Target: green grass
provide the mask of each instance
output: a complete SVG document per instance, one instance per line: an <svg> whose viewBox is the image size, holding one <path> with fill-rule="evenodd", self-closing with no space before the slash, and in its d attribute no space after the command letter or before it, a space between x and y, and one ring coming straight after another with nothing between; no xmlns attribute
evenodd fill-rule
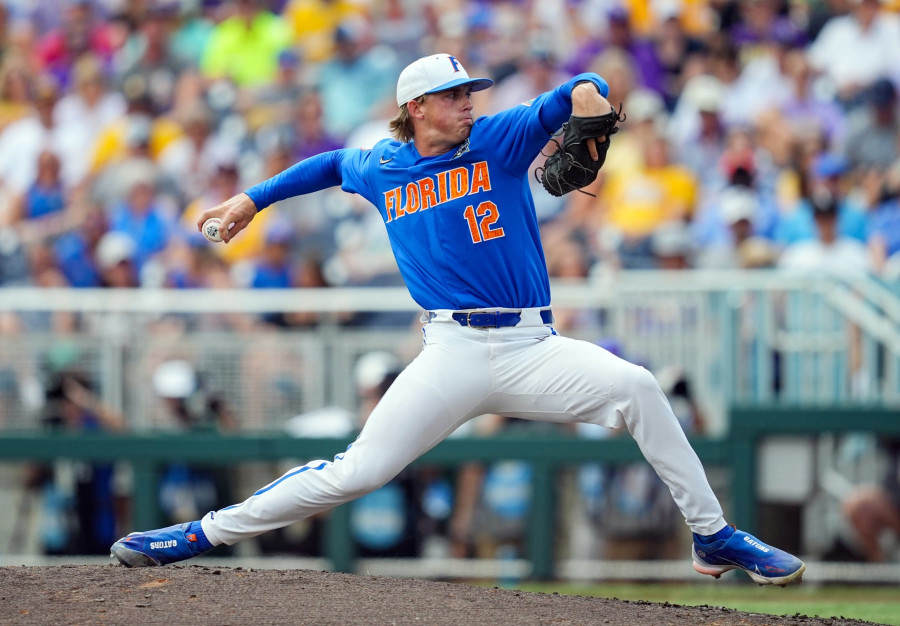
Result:
<svg viewBox="0 0 900 626"><path fill-rule="evenodd" d="M786 587L760 587L754 584L727 583L723 580L713 584L666 584L662 583L642 584L598 584L594 585L522 583L515 587L524 591L625 599L692 605L722 606L738 610L777 615L793 615L797 613L810 616L850 618L900 626L900 591L897 587L883 586L818 586L807 583Z"/></svg>

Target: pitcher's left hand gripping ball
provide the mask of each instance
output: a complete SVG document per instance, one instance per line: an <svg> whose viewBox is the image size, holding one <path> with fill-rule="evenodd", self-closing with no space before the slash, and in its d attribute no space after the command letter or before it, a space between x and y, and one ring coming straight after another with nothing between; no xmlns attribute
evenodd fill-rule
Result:
<svg viewBox="0 0 900 626"><path fill-rule="evenodd" d="M620 106L618 113L615 109L602 116L587 117L571 116L568 122L563 125L564 140L562 144L557 143L558 148L547 160L542 168L534 170L538 180L551 195L560 196L588 185L595 180L600 169L604 163L612 135L618 132L617 122L624 121ZM596 138L598 158L595 162L584 140Z"/></svg>

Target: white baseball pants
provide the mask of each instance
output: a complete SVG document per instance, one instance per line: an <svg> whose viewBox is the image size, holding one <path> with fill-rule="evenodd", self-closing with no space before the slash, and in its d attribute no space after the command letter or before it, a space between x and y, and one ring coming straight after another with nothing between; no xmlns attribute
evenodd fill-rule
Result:
<svg viewBox="0 0 900 626"><path fill-rule="evenodd" d="M464 327L442 315L424 326L425 340L422 352L400 375L370 415L356 441L332 461L318 460L292 469L239 504L207 514L200 523L211 544L231 544L292 523L345 503L383 486L408 465L472 417L489 414L566 423L585 422L611 427L626 426L648 461L667 486L691 530L700 534L712 534L726 526L722 510L708 483L705 473L654 377L647 370L619 358L591 343L559 336L528 311L518 327L483 330Z"/></svg>

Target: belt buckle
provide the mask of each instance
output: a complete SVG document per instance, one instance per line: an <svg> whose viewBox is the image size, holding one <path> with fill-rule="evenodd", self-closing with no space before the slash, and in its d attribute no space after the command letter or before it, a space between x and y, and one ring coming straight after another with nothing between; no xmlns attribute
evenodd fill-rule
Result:
<svg viewBox="0 0 900 626"><path fill-rule="evenodd" d="M466 325L469 327L478 329L491 328L496 328L500 325L497 322L497 312L491 311L483 311L476 310L466 312ZM472 323L471 316L474 315L489 316L494 315L494 324L484 324L476 325Z"/></svg>

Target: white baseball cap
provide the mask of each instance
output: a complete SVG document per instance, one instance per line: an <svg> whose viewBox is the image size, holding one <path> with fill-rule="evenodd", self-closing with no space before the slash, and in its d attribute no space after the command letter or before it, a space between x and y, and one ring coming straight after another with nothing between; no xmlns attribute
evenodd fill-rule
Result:
<svg viewBox="0 0 900 626"><path fill-rule="evenodd" d="M759 200L756 194L748 189L736 186L732 186L725 189L722 193L720 201L720 214L723 221L728 225L732 225L742 220L746 220L752 222L757 212L757 208L759 204Z"/></svg>
<svg viewBox="0 0 900 626"><path fill-rule="evenodd" d="M408 65L400 74L397 85L397 103L401 106L422 95L447 90L462 85L471 85L471 91L478 91L486 89L493 85L493 80L485 78L470 78L468 74L458 59L451 55L442 53L421 58Z"/></svg>
<svg viewBox="0 0 900 626"><path fill-rule="evenodd" d="M155 370L152 377L152 388L157 395L163 398L183 399L189 397L197 388L197 374L192 364L185 360L175 360L164 361Z"/></svg>

